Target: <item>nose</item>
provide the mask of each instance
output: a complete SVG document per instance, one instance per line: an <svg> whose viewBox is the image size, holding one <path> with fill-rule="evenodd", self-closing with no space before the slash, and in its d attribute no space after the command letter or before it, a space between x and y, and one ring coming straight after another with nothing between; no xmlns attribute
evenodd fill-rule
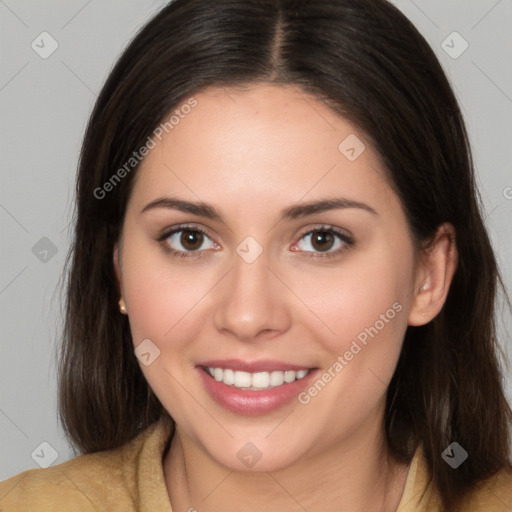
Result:
<svg viewBox="0 0 512 512"><path fill-rule="evenodd" d="M291 293L277 276L277 272L269 267L269 263L264 253L255 261L249 264L237 255L235 255L232 269L222 281L217 290L216 308L214 312L214 323L217 330L223 334L227 333L241 341L248 342L265 337L273 337L288 330L291 324L290 303Z"/></svg>

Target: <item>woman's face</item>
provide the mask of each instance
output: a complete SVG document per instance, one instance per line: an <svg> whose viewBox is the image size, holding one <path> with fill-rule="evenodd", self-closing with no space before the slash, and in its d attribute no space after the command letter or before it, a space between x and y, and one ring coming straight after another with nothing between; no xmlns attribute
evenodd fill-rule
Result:
<svg viewBox="0 0 512 512"><path fill-rule="evenodd" d="M386 391L396 365L413 300L415 281L415 252L401 204L388 183L377 154L354 125L341 118L313 97L294 89L263 84L244 90L213 88L194 96L198 104L179 116L179 120L150 151L139 170L127 208L120 245L120 279L134 343L144 375L158 398L176 422L179 432L215 461L232 469L276 470L336 448L351 450L381 434Z"/></svg>

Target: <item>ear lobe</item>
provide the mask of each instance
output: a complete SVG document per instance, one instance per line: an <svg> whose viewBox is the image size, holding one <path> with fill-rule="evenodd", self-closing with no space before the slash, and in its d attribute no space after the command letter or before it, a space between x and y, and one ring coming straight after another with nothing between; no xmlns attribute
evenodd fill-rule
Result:
<svg viewBox="0 0 512 512"><path fill-rule="evenodd" d="M444 304L454 275L457 267L458 255L454 227L446 222L439 227L434 238L428 246L422 251L417 271L417 276L413 303L409 315L408 323L412 326L424 325L431 321L441 310Z"/></svg>
<svg viewBox="0 0 512 512"><path fill-rule="evenodd" d="M121 276L121 270L120 258L119 245L117 242L114 247L113 254L113 264L119 291L120 295L119 306L120 312L123 314L127 314L126 306L124 301Z"/></svg>

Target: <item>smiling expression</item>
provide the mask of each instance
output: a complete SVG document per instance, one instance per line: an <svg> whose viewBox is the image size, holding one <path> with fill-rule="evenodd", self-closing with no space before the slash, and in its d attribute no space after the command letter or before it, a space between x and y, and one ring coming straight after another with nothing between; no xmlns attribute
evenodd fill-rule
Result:
<svg viewBox="0 0 512 512"><path fill-rule="evenodd" d="M120 243L118 273L135 347L148 338L161 354L149 365L140 365L150 386L176 422L178 429L220 465L241 469L238 451L250 441L264 454L257 469L272 470L350 442L354 447L364 433L381 431L386 391L397 363L412 303L416 271L416 253L402 205L390 186L381 159L357 127L343 119L318 100L294 88L262 84L243 89L210 88L194 96L198 105L158 142L140 165L127 207ZM306 405L297 399L328 372L331 377ZM353 160L340 144L350 136L365 149ZM363 331L367 333L367 343L353 347ZM397 314L382 320L391 307Z"/></svg>

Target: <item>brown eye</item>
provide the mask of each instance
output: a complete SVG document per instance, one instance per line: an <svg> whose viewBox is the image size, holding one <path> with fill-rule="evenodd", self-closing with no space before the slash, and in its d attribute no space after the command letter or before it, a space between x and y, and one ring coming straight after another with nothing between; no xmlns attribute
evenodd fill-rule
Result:
<svg viewBox="0 0 512 512"><path fill-rule="evenodd" d="M180 242L186 250L194 251L200 248L203 242L204 237L202 233L194 230L184 229L186 230L182 230L182 234L180 238Z"/></svg>
<svg viewBox="0 0 512 512"><path fill-rule="evenodd" d="M159 239L159 241L165 243L174 253L186 256L189 253L202 253L207 249L214 249L218 248L217 244L211 240L209 236L199 228L185 227L178 227L162 235Z"/></svg>
<svg viewBox="0 0 512 512"><path fill-rule="evenodd" d="M334 236L328 231L316 231L312 233L311 244L316 250L321 251L326 251L332 248L334 244L335 240Z"/></svg>
<svg viewBox="0 0 512 512"><path fill-rule="evenodd" d="M320 227L309 231L301 236L299 243L297 245L300 251L307 253L310 253L309 256L334 256L340 253L344 250L353 245L353 241L349 235L332 228Z"/></svg>

